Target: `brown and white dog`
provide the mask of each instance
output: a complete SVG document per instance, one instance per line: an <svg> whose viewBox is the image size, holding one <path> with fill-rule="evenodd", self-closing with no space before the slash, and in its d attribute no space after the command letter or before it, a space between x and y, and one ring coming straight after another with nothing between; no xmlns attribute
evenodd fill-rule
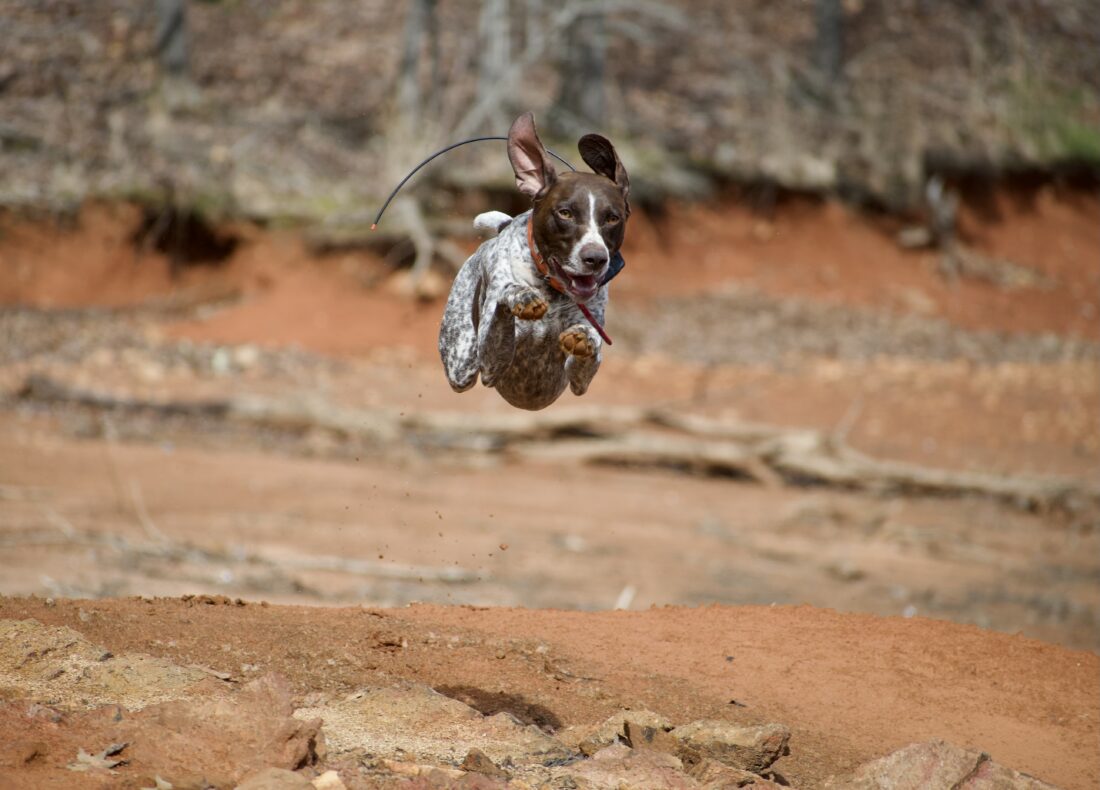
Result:
<svg viewBox="0 0 1100 790"><path fill-rule="evenodd" d="M574 394L583 396L600 366L609 269L623 242L629 210L627 173L610 141L599 135L587 134L578 142L579 153L595 174L573 172L557 173L538 137L531 112L515 120L508 134L508 152L519 190L533 199L533 208L513 218L497 211L477 216L474 226L498 233L475 250L456 276L445 310L439 337L439 350L450 386L459 393L472 387L480 374L483 385L495 388L506 401L519 408L538 410L552 404L568 385Z"/></svg>

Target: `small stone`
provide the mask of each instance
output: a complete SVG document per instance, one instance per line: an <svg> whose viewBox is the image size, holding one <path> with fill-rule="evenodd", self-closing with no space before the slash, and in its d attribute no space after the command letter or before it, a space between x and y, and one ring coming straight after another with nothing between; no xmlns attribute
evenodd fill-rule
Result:
<svg viewBox="0 0 1100 790"><path fill-rule="evenodd" d="M220 377L229 375L231 371L232 361L229 349L225 348L218 348L213 354L210 361L210 366L212 371L215 375Z"/></svg>
<svg viewBox="0 0 1100 790"><path fill-rule="evenodd" d="M477 748L471 748L460 767L466 771L481 774L487 776L507 779L510 778L510 774L499 767L483 752Z"/></svg>
<svg viewBox="0 0 1100 790"><path fill-rule="evenodd" d="M315 790L346 790L346 786L336 770L328 770L313 779L311 783Z"/></svg>
<svg viewBox="0 0 1100 790"><path fill-rule="evenodd" d="M404 269L396 272L386 279L383 287L389 292L399 296L429 301L440 298L448 293L450 285L449 281L433 269L425 270L415 277L410 269Z"/></svg>
<svg viewBox="0 0 1100 790"><path fill-rule="evenodd" d="M704 758L690 767L688 774L706 790L727 790L731 788L754 788L758 790L769 790L776 789L782 786L751 772L729 766L708 758Z"/></svg>
<svg viewBox="0 0 1100 790"><path fill-rule="evenodd" d="M409 777L413 778L419 776L421 769L419 765L410 762L384 759L381 765L389 772L396 775Z"/></svg>
<svg viewBox="0 0 1100 790"><path fill-rule="evenodd" d="M252 367L259 361L260 355L259 350L254 346L248 344L237 347L234 351L233 357L235 362L239 368L246 370Z"/></svg>
<svg viewBox="0 0 1100 790"><path fill-rule="evenodd" d="M731 766L760 774L781 757L789 753L788 744L790 733L788 728L779 724L743 727L716 720L701 720L672 729L671 734L686 747L697 752L704 757L709 757Z"/></svg>
<svg viewBox="0 0 1100 790"><path fill-rule="evenodd" d="M625 734L624 730L626 723L630 722L643 727L649 727L666 731L672 729L672 725L670 721L655 712L644 710L625 710L613 715L597 726L591 729L578 740L577 747L585 756L590 756L607 746L614 743Z"/></svg>

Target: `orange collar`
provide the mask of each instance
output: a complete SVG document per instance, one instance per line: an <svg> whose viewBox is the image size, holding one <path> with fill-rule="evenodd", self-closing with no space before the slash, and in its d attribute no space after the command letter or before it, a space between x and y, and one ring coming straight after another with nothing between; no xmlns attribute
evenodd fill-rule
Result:
<svg viewBox="0 0 1100 790"><path fill-rule="evenodd" d="M540 275L546 279L552 288L568 297L569 293L561 282L550 274L548 265L538 250L534 240L533 231L533 213L527 224L527 239L532 258ZM586 305L575 301L576 305L590 323L609 346L614 343L604 329L591 313Z"/></svg>
<svg viewBox="0 0 1100 790"><path fill-rule="evenodd" d="M533 214L527 225L527 238L530 251L536 267L540 275L547 279L549 283L553 288L561 293L568 295L564 286L560 281L549 274L549 267L538 250L534 240L533 231Z"/></svg>

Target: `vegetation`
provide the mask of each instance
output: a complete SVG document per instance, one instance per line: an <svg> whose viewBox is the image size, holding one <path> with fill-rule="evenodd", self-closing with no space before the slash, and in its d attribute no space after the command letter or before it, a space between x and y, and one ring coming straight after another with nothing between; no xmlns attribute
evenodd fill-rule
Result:
<svg viewBox="0 0 1100 790"><path fill-rule="evenodd" d="M872 0L612 2L521 0L361 0L238 0L223 2L113 0L89 5L46 0L13 4L0 34L0 204L50 206L94 195L129 193L217 196L216 208L265 219L297 217L311 223L364 226L372 208L410 166L442 143L476 134L499 134L519 109L534 109L550 141L568 153L579 133L599 128L639 158L639 192L660 201L665 195L694 196L719 182L765 182L792 189L831 192L904 210L921 202L926 181L946 162L955 171L1055 170L1067 166L1097 168L1100 157L1100 13L1091 0L1025 0L1004 4ZM435 195L424 179L464 189L503 182L507 175L501 150L486 146L458 154L420 179L419 196Z"/></svg>

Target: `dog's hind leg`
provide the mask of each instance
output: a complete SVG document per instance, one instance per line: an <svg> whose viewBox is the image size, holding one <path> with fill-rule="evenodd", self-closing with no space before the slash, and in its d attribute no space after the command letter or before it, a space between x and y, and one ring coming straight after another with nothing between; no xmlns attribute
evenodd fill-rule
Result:
<svg viewBox="0 0 1100 790"><path fill-rule="evenodd" d="M495 301L486 304L482 322L478 329L477 341L478 361L483 384L488 387L493 387L502 375L506 373L512 363L515 351L515 316L506 301Z"/></svg>
<svg viewBox="0 0 1100 790"><path fill-rule="evenodd" d="M477 279L479 268L472 257L462 267L455 279L448 299L440 329L438 348L449 384L457 392L466 391L476 383L479 370L478 351L478 317L480 297Z"/></svg>

